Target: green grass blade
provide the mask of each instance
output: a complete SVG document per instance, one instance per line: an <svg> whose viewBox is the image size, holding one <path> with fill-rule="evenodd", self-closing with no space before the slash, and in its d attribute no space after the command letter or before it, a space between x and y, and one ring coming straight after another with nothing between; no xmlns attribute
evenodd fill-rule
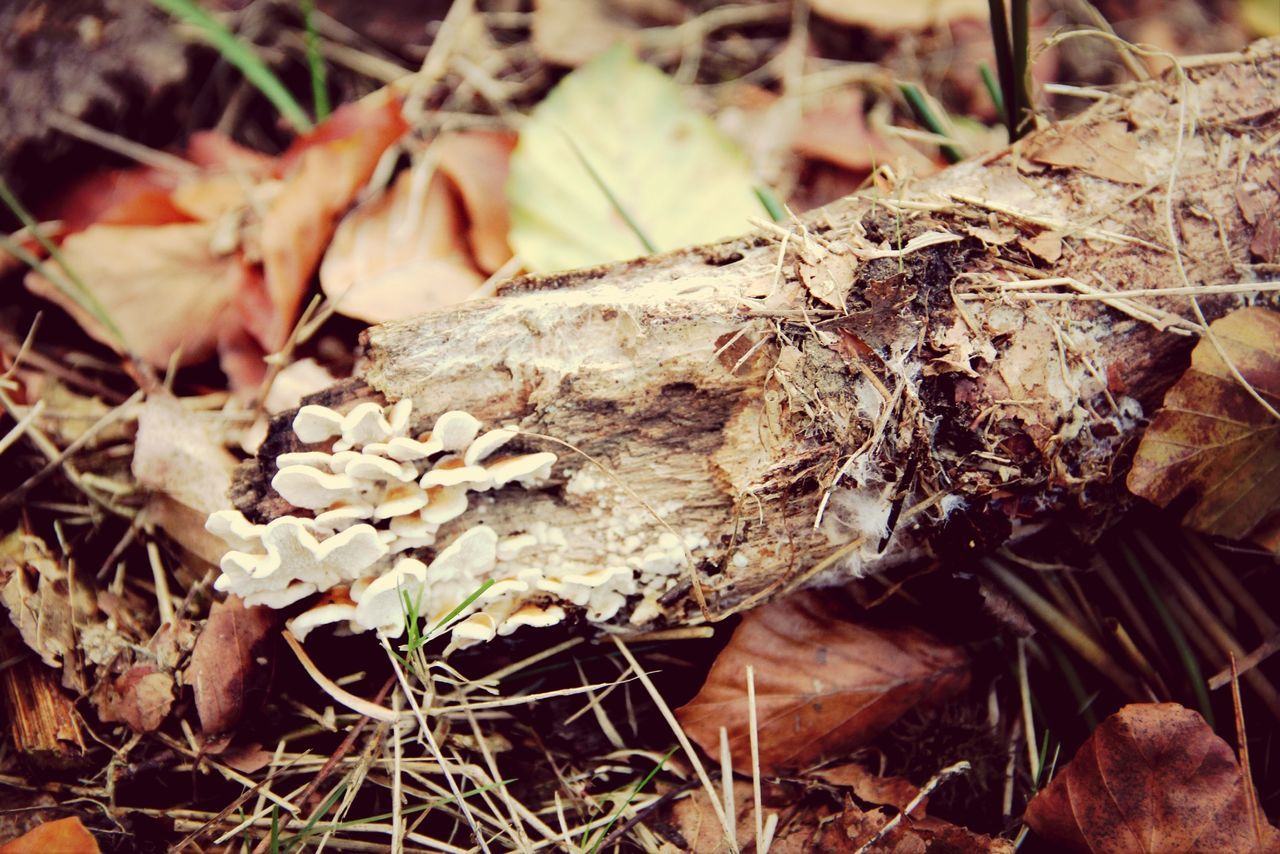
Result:
<svg viewBox="0 0 1280 854"><path fill-rule="evenodd" d="M608 823L599 831L589 849L592 854L596 854L604 840L608 838L608 833L618 819L639 793L665 765L679 747L673 747L637 785L633 788L626 800L615 812Z"/></svg>
<svg viewBox="0 0 1280 854"><path fill-rule="evenodd" d="M6 236L0 234L0 247L48 279L60 291L92 316L115 337L121 348L129 350L124 334L84 281L67 262L57 246L42 233L35 220L12 192L4 180L0 177L0 201L6 206L58 264L62 272L56 273L17 243Z"/></svg>
<svg viewBox="0 0 1280 854"><path fill-rule="evenodd" d="M289 850L305 843L309 837L319 831L316 820L331 808L337 797L332 794L304 827L296 834L285 841L285 851ZM331 823L323 828L326 833L385 821L394 817L392 812ZM402 809L401 816L407 816L445 806L455 802L456 798L449 796ZM463 792L462 798L469 798L486 792L498 787L515 782L515 778L508 778ZM340 792L345 783L335 788L335 792Z"/></svg>
<svg viewBox="0 0 1280 854"><path fill-rule="evenodd" d="M566 132L562 135L573 151L575 155L599 190L604 194L609 203L622 219L637 238L648 254L655 254L659 251L657 247L605 182L602 175L597 171L574 140Z"/></svg>
<svg viewBox="0 0 1280 854"><path fill-rule="evenodd" d="M985 63L980 63L979 68L980 76L998 114L1003 117L1005 112L1004 101L999 81L996 78L990 67Z"/></svg>
<svg viewBox="0 0 1280 854"><path fill-rule="evenodd" d="M431 631L433 635L443 627L447 625L473 603L486 591L495 583L495 579L487 579L483 584L465 599L448 614L435 624Z"/></svg>
<svg viewBox="0 0 1280 854"><path fill-rule="evenodd" d="M1016 128L1017 94L1014 82L1012 42L1009 33L1009 29L1004 0L989 0L990 21L992 32L993 45L999 78L1000 89L1003 94L1004 119L1011 141L1015 139Z"/></svg>
<svg viewBox="0 0 1280 854"><path fill-rule="evenodd" d="M782 222L786 217L786 211L781 201L776 194L770 187L763 185L753 186L753 191L763 207L773 222Z"/></svg>
<svg viewBox="0 0 1280 854"><path fill-rule="evenodd" d="M334 788L297 833L282 842L282 848L285 853L289 852L295 847L303 843L310 834L314 832L314 828L322 816L326 815L342 795L347 786L347 781L342 781Z"/></svg>
<svg viewBox="0 0 1280 854"><path fill-rule="evenodd" d="M239 69L248 81L272 103L289 124L299 132L309 131L314 126L306 113L281 82L249 45L240 39L224 25L191 0L150 0L154 5L198 29L204 39L220 53L222 58Z"/></svg>
<svg viewBox="0 0 1280 854"><path fill-rule="evenodd" d="M1029 45L1029 0L1013 0L1011 17L1013 90L1016 94L1015 104L1016 110L1013 114L1014 125L1010 129L1010 140L1014 141L1022 136L1025 130L1032 126L1030 119L1033 108L1029 87L1028 49Z"/></svg>
<svg viewBox="0 0 1280 854"><path fill-rule="evenodd" d="M281 848L279 810L278 805L273 805L271 816L269 847L270 854L280 854Z"/></svg>
<svg viewBox="0 0 1280 854"><path fill-rule="evenodd" d="M1092 708L1092 701L1096 698L1096 694L1091 696L1086 693L1082 679L1072 663L1058 643L1052 640L1046 645L1067 686L1077 703L1078 713L1084 717L1088 729L1091 733L1097 727L1099 722L1095 713Z"/></svg>
<svg viewBox="0 0 1280 854"><path fill-rule="evenodd" d="M917 87L910 83L899 83L899 89L920 122L932 132L943 137L949 137L947 126L935 112L932 106ZM964 159L964 155L958 147L949 143L939 145L945 159L950 163L956 163Z"/></svg>
<svg viewBox="0 0 1280 854"><path fill-rule="evenodd" d="M314 0L301 0L303 17L307 60L310 72L314 112L317 122L323 121L331 113L331 105L328 92L327 71L320 49L319 40L314 24Z"/></svg>
<svg viewBox="0 0 1280 854"><path fill-rule="evenodd" d="M1195 692L1199 709L1210 727L1214 727L1214 719L1207 688L1207 684L1195 655L1188 641L1148 577L1136 555L1127 544L1121 543L1120 548L1124 560L1129 566L1151 602L1162 623L1172 639Z"/></svg>

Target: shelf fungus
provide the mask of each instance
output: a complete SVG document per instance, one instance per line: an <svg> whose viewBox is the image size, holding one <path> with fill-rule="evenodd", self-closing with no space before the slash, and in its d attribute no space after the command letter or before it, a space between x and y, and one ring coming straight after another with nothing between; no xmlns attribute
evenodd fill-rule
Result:
<svg viewBox="0 0 1280 854"><path fill-rule="evenodd" d="M411 436L411 403L404 400L388 407L363 402L344 415L317 405L302 406L293 420L294 433L304 444L324 447L279 455L272 488L297 510L261 526L234 509L212 513L205 527L228 543L216 589L243 597L247 604L284 608L314 596L314 603L287 623L299 641L321 626L339 626L353 632L374 631L392 638L404 632L410 602L418 617L433 625L458 611L452 630L452 648L483 642L525 626L548 626L564 620L569 604L584 609L589 620L609 619L619 611L636 586L630 572L557 572L548 557L564 546L564 535L541 527L504 537L483 523L450 526L450 541L438 542L442 527L468 514L474 493L495 493L514 485L532 489L545 484L558 457L551 452L502 453L520 433L507 426L482 432L482 423L467 413L455 410L441 415L430 432Z"/></svg>

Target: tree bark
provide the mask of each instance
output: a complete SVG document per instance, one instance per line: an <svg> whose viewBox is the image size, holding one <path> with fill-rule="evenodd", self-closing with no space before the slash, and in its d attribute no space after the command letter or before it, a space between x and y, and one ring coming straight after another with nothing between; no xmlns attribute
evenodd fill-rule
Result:
<svg viewBox="0 0 1280 854"><path fill-rule="evenodd" d="M1187 295L1144 292L1274 279L1276 214L1280 207L1280 40L1235 55L1190 62L1185 77L1116 90L1071 120L1044 128L1007 150L874 195L851 196L803 218L732 241L588 270L512 281L498 297L368 329L357 376L313 400L341 409L361 399L412 400L421 430L447 409L465 409L486 422L519 424L525 446L559 453L551 485L538 490L506 489L459 523L483 521L506 535L542 523L563 530L567 545L543 559L590 568L632 562L666 534L677 534L687 560L660 596L635 597L613 623L647 628L712 619L802 585L835 584L909 560L982 553L1055 517L1098 527L1127 501L1122 477L1144 421L1184 366L1199 325ZM276 454L298 447L285 415L237 480L236 505L259 521L290 510L268 487ZM1198 304L1210 320L1257 295L1203 290Z"/></svg>

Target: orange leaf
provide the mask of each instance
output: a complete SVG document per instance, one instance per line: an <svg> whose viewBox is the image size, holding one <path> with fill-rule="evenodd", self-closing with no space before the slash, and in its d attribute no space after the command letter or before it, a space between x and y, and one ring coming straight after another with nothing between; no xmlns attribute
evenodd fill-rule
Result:
<svg viewBox="0 0 1280 854"><path fill-rule="evenodd" d="M735 770L750 774L749 728L745 667L754 666L761 763L768 774L809 764L825 757L840 755L870 740L912 707L947 699L968 687L968 659L960 648L944 645L918 629L875 629L850 622L829 596L805 592L748 614L716 661L698 695L676 713L689 736L711 755L718 754L719 726L727 727Z"/></svg>
<svg viewBox="0 0 1280 854"><path fill-rule="evenodd" d="M465 220L443 174L431 174L429 162L423 161L400 174L386 192L356 209L340 224L320 269L322 291L336 303L338 312L373 324L455 304L468 298L485 279L472 261L464 234Z"/></svg>
<svg viewBox="0 0 1280 854"><path fill-rule="evenodd" d="M476 265L486 273L492 273L513 256L506 237L510 227L506 194L510 157L518 138L514 134L502 132L471 131L445 135L438 140L434 148L439 158L439 171L450 179L461 200L467 219L467 237Z"/></svg>
<svg viewBox="0 0 1280 854"><path fill-rule="evenodd" d="M222 134L212 131L201 131L193 134L188 143L187 158L203 169L242 174L251 178L260 179L273 175L277 167L275 158L241 146Z"/></svg>
<svg viewBox="0 0 1280 854"><path fill-rule="evenodd" d="M113 169L96 172L78 181L64 194L40 212L42 219L57 219L63 221L66 233L80 231L96 223L122 225L161 225L192 221L190 217L175 207L168 197L178 181L176 174L148 167L136 167L125 169Z"/></svg>
<svg viewBox="0 0 1280 854"><path fill-rule="evenodd" d="M156 226L94 225L64 240L60 253L113 320L137 355L153 365L164 368L173 354L181 348L181 365L197 363L213 352L222 316L243 283L243 267L235 256L219 257L211 247L216 228L214 223L185 223ZM113 334L41 274L32 270L24 280L30 291L63 307L92 338L110 345L114 343Z"/></svg>
<svg viewBox="0 0 1280 854"><path fill-rule="evenodd" d="M408 129L396 101L386 94L380 97L343 106L310 135L297 141L281 160L292 167L264 219L261 240L267 293L271 299L272 313L256 336L268 351L278 350L284 343L293 324L304 292L332 234L338 216L345 210L370 177L382 153Z"/></svg>
<svg viewBox="0 0 1280 854"><path fill-rule="evenodd" d="M822 160L860 174L870 172L876 165L892 161L896 154L866 123L862 91L854 89L830 96L815 109L805 112L793 139L792 147L795 152L806 157Z"/></svg>
<svg viewBox="0 0 1280 854"><path fill-rule="evenodd" d="M99 854L100 849L94 837L84 826L79 817L73 816L40 825L23 835L0 846L0 854Z"/></svg>
<svg viewBox="0 0 1280 854"><path fill-rule="evenodd" d="M1128 705L1102 723L1050 785L1030 802L1025 818L1035 832L1071 851L1159 854L1198 851L1276 851L1280 836L1272 826L1253 827L1249 791L1231 748L1216 736L1198 713L1173 703Z"/></svg>
<svg viewBox="0 0 1280 854"><path fill-rule="evenodd" d="M230 596L226 601L213 603L209 618L194 645L185 681L193 686L197 711L205 735L225 733L239 721L247 706L247 696L258 679L260 667L257 663L259 648L275 624L275 612L266 606L247 608L238 597Z"/></svg>
<svg viewBox="0 0 1280 854"><path fill-rule="evenodd" d="M1192 354L1191 366L1169 391L1142 439L1126 482L1130 491L1163 507L1189 488L1199 496L1183 523L1200 531L1240 539L1275 527L1280 494L1280 423L1232 375L1210 340L1200 340ZM1239 309L1211 324L1211 331L1242 376L1273 408L1280 409L1280 313L1257 307Z"/></svg>

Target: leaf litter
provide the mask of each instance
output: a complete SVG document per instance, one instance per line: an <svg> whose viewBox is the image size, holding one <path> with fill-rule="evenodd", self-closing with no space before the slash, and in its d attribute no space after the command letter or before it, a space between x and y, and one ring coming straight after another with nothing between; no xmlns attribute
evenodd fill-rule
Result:
<svg viewBox="0 0 1280 854"><path fill-rule="evenodd" d="M154 388L136 420L102 447L130 452L133 467L90 478L102 504L131 512L129 537L151 538L157 525L180 551L151 559L151 582L124 581L123 562L103 568L113 583L96 593L57 557L79 547L59 537L56 549L29 533L12 542L5 564L7 602L32 648L73 675L105 722L120 722L200 764L202 755L249 774L272 767L240 796L258 795L258 806L240 825L268 832L275 774L305 754L239 742L237 731L255 728L264 678L273 620L232 600L209 603L205 562L218 554L191 525L225 494L234 447L257 448L250 431L265 435L265 414L289 408L342 373L291 352L315 330L294 327L316 271L332 311L372 322L466 299L510 259L503 187L512 147L509 132L446 131L424 145L409 136L396 99L381 93L349 107L277 157L259 154L212 133L194 136L184 154L192 170L123 169L79 188L57 214L62 253L104 299L141 357L157 368L200 364L217 352L240 403L196 380L178 386L210 398L188 406ZM731 783L738 843L753 842L764 827L774 850L861 850L880 833L874 850L1010 850L1011 846L926 815L932 785L872 772L862 763L812 769L823 756L843 757L901 716L962 692L969 673L960 650L917 631L861 628L828 603L800 599L749 615L714 667L703 693L720 692L733 766L743 777ZM512 840L564 841L543 819L600 827L622 755L602 759L565 786L576 798L526 815L501 785L502 770L486 746L500 743L473 716L491 688L431 660L419 702L438 702L430 719L453 746L473 745L474 766L401 754L414 741L381 728L356 757L340 744L327 760L357 786L362 780L450 805L463 825L480 819ZM903 141L883 131L884 102L869 88L853 88L836 113L806 105L787 153L865 177ZM562 65L617 61L649 87L658 72L607 47L618 34L661 51L691 33L708 40L716 24L673 4L629 4L628 19L571 57L553 44L553 13L562 32L582 6L536 3L533 47ZM599 246L569 248L563 257L575 264L635 256L635 228L621 221L602 184L633 214L639 194L616 191L606 165L562 148L555 169L598 169L601 176L570 185L594 198L594 242L629 246L596 256ZM1133 184L1120 165L1129 139L1106 137L1033 153L1029 160ZM859 258L835 245L800 258L798 272L814 298L842 311ZM730 673L748 660L756 669L757 736L766 772L787 772L804 787L825 785L832 796L776 820L801 791L759 779L750 762L749 701ZM667 812L694 850L719 850L726 840L707 791L697 789ZM904 5L897 25L880 10L868 24L887 32L949 23L956 33L984 13L978 3ZM674 246L705 240L688 180L681 179L651 235L672 224ZM738 225L722 225L719 234L738 233L749 217L762 215L744 158L717 139L712 147L729 162ZM1054 229L1022 237L994 218L970 232L994 245L1019 239L1030 254L1050 263L1065 241ZM938 372L967 374L988 351L959 334L938 340ZM67 309L88 335L110 345L110 335L33 272L34 289ZM332 706L296 706L321 733L362 723ZM511 241L521 255L556 258L546 222L533 222L532 242ZM198 754L165 733L178 721L193 744L187 710L194 711L204 737ZM715 713L688 729L712 757L719 753ZM848 22L859 3L815 3L817 16ZM467 787L498 790L505 806L468 807ZM478 43L473 26L452 37L459 55L475 58ZM806 713L827 725L828 715L848 724L814 740ZM207 837L220 818L207 812L181 826ZM1275 244L1261 218L1254 254L1268 261ZM333 814L311 818L331 834L352 803L346 797ZM472 70L443 104L457 107L480 77ZM637 820L661 804L643 797L619 811ZM525 200L523 216L557 194L544 186ZM553 727L532 739L552 766ZM775 823L765 823L752 803L759 785ZM57 419L59 446L76 440L71 421ZM464 776L461 787L434 781L442 766ZM156 627L151 595L175 618ZM651 166L635 171L645 180L678 172ZM879 315L897 313L889 291L880 294ZM627 720L610 729L636 734L629 694ZM656 843L643 822L631 828L651 849ZM377 770L394 751L395 775ZM368 661L343 674L359 682ZM779 21L778 10L764 9L758 21ZM415 825L391 830L412 842ZM388 181L396 157L410 164ZM783 630L753 639L762 624ZM505 670L519 674L526 650ZM312 352L333 355L322 337ZM207 429L223 415L231 415L223 429ZM209 613L203 626L183 614ZM592 694L620 687L606 679ZM913 148L917 168L930 159ZM270 367L262 357L282 351Z"/></svg>

